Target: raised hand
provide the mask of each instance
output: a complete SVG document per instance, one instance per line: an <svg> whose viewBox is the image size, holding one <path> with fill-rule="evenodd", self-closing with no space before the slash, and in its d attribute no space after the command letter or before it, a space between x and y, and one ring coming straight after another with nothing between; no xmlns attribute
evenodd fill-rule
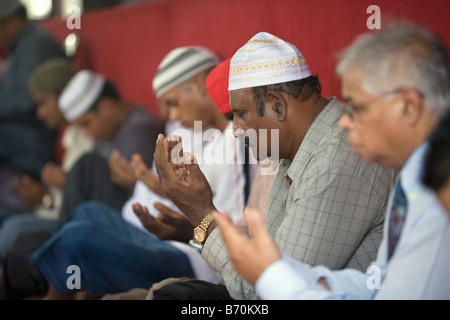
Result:
<svg viewBox="0 0 450 320"><path fill-rule="evenodd" d="M149 213L147 207L141 206L138 202L132 205L133 210L138 217L145 229L162 240L175 240L188 243L192 236L193 226L187 218L159 203L155 203L154 206L159 212L156 218Z"/></svg>
<svg viewBox="0 0 450 320"><path fill-rule="evenodd" d="M214 206L212 201L213 195L210 185L197 164L194 157L188 153L183 151L180 144L181 138L172 138L170 142L164 138L164 135L160 134L156 143L154 158L156 168L163 188L168 198L172 200L177 207L189 218L194 226L199 225L205 216L210 212L217 211ZM211 231L213 227L211 224Z"/></svg>
<svg viewBox="0 0 450 320"><path fill-rule="evenodd" d="M60 189L63 189L66 179L66 175L61 166L48 162L43 168L41 172L42 179L45 184L56 187Z"/></svg>
<svg viewBox="0 0 450 320"><path fill-rule="evenodd" d="M247 207L244 212L245 221L250 234L242 232L240 228L234 225L227 213L222 214L216 213L213 215L216 222L221 231L221 235L228 252L230 260L236 272L251 284L254 285L259 277L265 269L273 263L281 258L281 254L279 249L267 230L265 226L263 216L259 211Z"/></svg>
<svg viewBox="0 0 450 320"><path fill-rule="evenodd" d="M114 149L111 153L109 157L108 162L110 170L111 181L125 189L130 191L133 189L137 179L135 175L134 171L130 163L127 159L123 157L117 149Z"/></svg>
<svg viewBox="0 0 450 320"><path fill-rule="evenodd" d="M22 175L21 177L14 180L13 182L13 186L15 190L21 198L21 199L30 204L34 206L38 206L42 204L43 198L47 192L46 188L39 182L31 177L27 175Z"/></svg>

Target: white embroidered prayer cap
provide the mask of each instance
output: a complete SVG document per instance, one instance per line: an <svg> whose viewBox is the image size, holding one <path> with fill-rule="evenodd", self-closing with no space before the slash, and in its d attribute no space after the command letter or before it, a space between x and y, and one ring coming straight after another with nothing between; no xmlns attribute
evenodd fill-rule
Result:
<svg viewBox="0 0 450 320"><path fill-rule="evenodd" d="M105 78L101 75L85 69L77 72L68 83L61 94L59 100L59 108L66 120L70 123L77 119L90 109L91 109L103 90L105 82Z"/></svg>
<svg viewBox="0 0 450 320"><path fill-rule="evenodd" d="M229 83L228 90L233 90L280 83L303 79L312 76L304 56L297 47L267 32L260 32L254 36L234 54L230 62Z"/></svg>

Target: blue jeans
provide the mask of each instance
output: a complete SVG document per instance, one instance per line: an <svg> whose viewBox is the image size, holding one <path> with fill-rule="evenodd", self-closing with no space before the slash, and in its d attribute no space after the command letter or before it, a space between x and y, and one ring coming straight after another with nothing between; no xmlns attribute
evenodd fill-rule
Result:
<svg viewBox="0 0 450 320"><path fill-rule="evenodd" d="M81 288L97 296L102 296L108 293L117 293L127 291L133 288L150 288L154 283L170 277L194 277L194 273L186 254L166 241L159 240L153 235L134 226L122 219L120 213L100 202L92 201L84 203L77 207L71 216L54 234L45 244L32 254L31 261L37 264L44 276L57 292L63 295L73 295L75 289L68 288L68 284L75 274L67 268L74 265L78 267L81 283Z"/></svg>

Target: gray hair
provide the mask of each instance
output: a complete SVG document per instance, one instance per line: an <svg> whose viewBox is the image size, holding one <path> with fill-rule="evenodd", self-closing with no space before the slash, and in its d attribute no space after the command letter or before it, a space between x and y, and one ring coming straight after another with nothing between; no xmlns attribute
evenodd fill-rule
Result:
<svg viewBox="0 0 450 320"><path fill-rule="evenodd" d="M341 77L353 69L359 69L366 75L363 86L366 91L375 94L380 94L397 88L408 87L416 89L423 94L429 112L438 117L442 117L446 110L450 110L450 57L445 43L436 35L427 29L413 24L407 21L395 21L386 29L372 32L359 36L350 47L344 51L336 68L337 74Z"/></svg>

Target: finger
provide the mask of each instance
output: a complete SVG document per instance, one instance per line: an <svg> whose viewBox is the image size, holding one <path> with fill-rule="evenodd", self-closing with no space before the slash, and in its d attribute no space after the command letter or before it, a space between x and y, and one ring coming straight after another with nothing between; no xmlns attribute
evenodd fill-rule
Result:
<svg viewBox="0 0 450 320"><path fill-rule="evenodd" d="M244 217L248 228L252 236L255 240L265 238L268 236L270 237L270 236L265 226L265 222L263 214L259 211L250 207L246 207L244 211Z"/></svg>
<svg viewBox="0 0 450 320"><path fill-rule="evenodd" d="M155 203L154 206L160 213L157 218L166 224L173 226L178 226L181 224L185 225L184 224L188 223L192 225L192 227L194 227L188 219L188 218L184 216L179 213L172 210L160 203Z"/></svg>
<svg viewBox="0 0 450 320"><path fill-rule="evenodd" d="M237 227L232 223L231 219L227 213L213 213L213 216L216 222L220 229L222 238L225 245L230 251L234 246L238 246L240 242L240 239L242 239L242 235L239 231Z"/></svg>
<svg viewBox="0 0 450 320"><path fill-rule="evenodd" d="M149 231L154 230L153 225L157 223L156 219L150 214L147 208L142 206L138 203L134 203L132 206L133 210L138 217L145 228Z"/></svg>
<svg viewBox="0 0 450 320"><path fill-rule="evenodd" d="M189 173L189 174L193 180L203 180L207 181L207 180L204 175L196 161L195 157L191 156L194 158L191 158L190 163L191 164L186 164L187 169Z"/></svg>
<svg viewBox="0 0 450 320"><path fill-rule="evenodd" d="M169 144L168 140L161 141L159 160L158 164L155 163L160 180L163 185L168 182L175 183L180 180L174 171L175 169L171 163L170 159L169 150Z"/></svg>
<svg viewBox="0 0 450 320"><path fill-rule="evenodd" d="M145 218L146 214L147 216L148 210L144 212L144 208L147 209L144 207L142 206L138 203L134 203L132 206L133 210L138 217L141 218L141 217Z"/></svg>
<svg viewBox="0 0 450 320"><path fill-rule="evenodd" d="M131 164L134 166L139 166L144 163L143 162L141 155L138 153L136 153L132 155L131 160Z"/></svg>
<svg viewBox="0 0 450 320"><path fill-rule="evenodd" d="M174 136L170 136L169 145L169 154L171 162L171 164L177 166L183 163L183 149L181 139L181 137L172 135Z"/></svg>
<svg viewBox="0 0 450 320"><path fill-rule="evenodd" d="M166 175L168 155L167 154L164 135L160 134L159 133L155 148L154 159L155 166L157 170L158 175L162 176Z"/></svg>
<svg viewBox="0 0 450 320"><path fill-rule="evenodd" d="M133 154L131 159L130 164L134 173L136 176L140 176L143 175L146 169L147 168L143 162L142 158L140 154Z"/></svg>
<svg viewBox="0 0 450 320"><path fill-rule="evenodd" d="M117 158L119 154L118 155L118 151L117 149L113 149L110 154L109 159L112 160Z"/></svg>
<svg viewBox="0 0 450 320"><path fill-rule="evenodd" d="M155 202L154 205L155 208L160 212L166 215L173 216L178 216L179 214L173 211L161 203L157 202Z"/></svg>

